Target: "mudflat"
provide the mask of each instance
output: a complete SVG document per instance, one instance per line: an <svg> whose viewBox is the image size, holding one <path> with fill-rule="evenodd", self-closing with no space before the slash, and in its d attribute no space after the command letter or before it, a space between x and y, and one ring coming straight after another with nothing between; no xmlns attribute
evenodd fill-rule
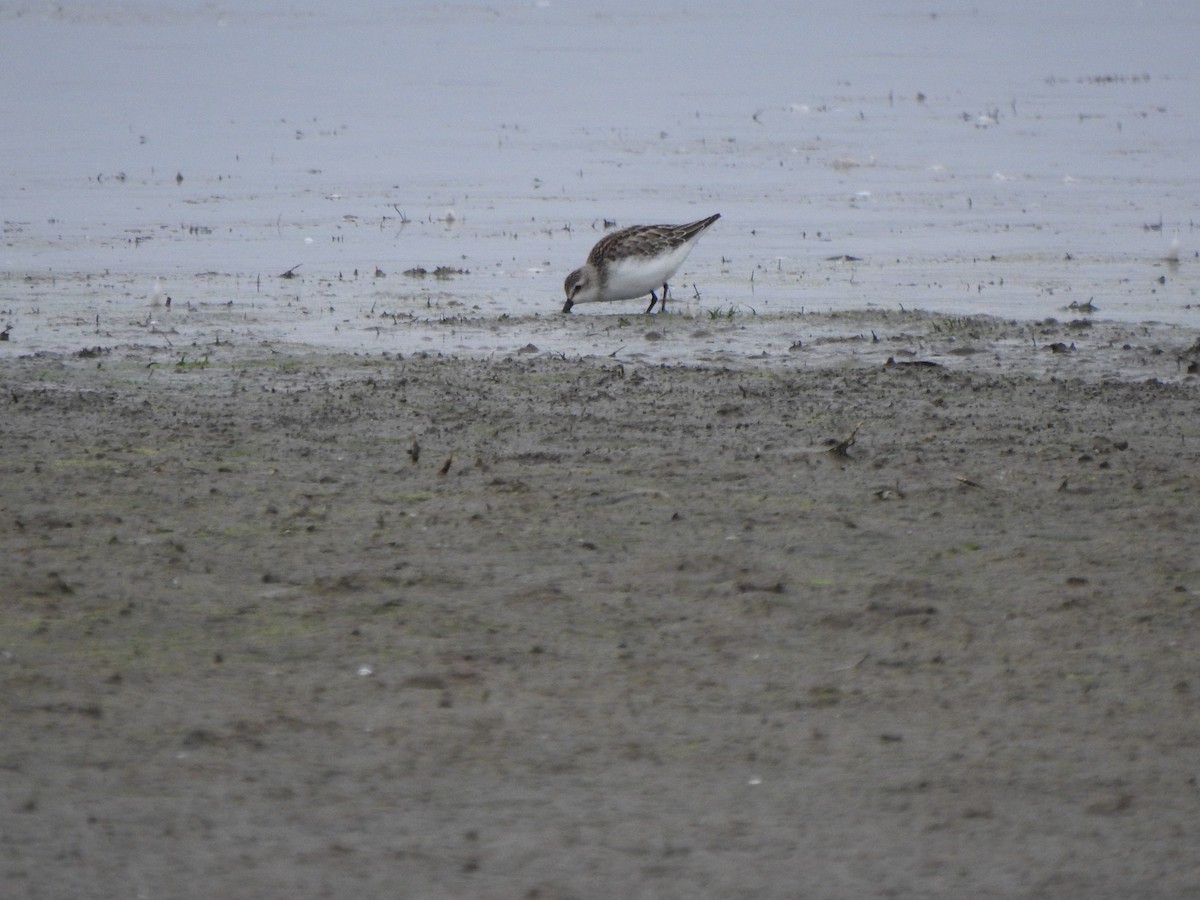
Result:
<svg viewBox="0 0 1200 900"><path fill-rule="evenodd" d="M665 365L531 352L486 360L221 347L176 365L151 365L137 348L9 359L0 370L0 793L4 798L0 893L7 897L829 897L1194 896L1200 889L1200 675L1200 394L1190 339L1097 342L1096 354L1141 362L1110 378L1063 334L1028 346L1059 368L991 361L990 345L1017 341L1011 322L961 321L973 352L931 360L920 348L862 342L807 366L803 349L777 365Z"/></svg>

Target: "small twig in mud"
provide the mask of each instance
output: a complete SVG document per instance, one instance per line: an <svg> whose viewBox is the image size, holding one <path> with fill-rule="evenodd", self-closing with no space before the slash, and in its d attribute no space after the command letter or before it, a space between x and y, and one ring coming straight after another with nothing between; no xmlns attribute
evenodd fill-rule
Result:
<svg viewBox="0 0 1200 900"><path fill-rule="evenodd" d="M418 463L420 454L420 447L418 441L414 439L411 447L408 452L411 461L414 465Z"/></svg>
<svg viewBox="0 0 1200 900"><path fill-rule="evenodd" d="M965 486L979 489L983 489L984 485L964 476L956 476L956 481Z"/></svg>
<svg viewBox="0 0 1200 900"><path fill-rule="evenodd" d="M856 661L847 665L833 668L829 671L842 671L858 669L869 657L871 653L866 653Z"/></svg>
<svg viewBox="0 0 1200 900"><path fill-rule="evenodd" d="M828 452L833 455L845 458L848 457L848 449L855 443L857 432L865 422L860 422L840 441L829 448Z"/></svg>
<svg viewBox="0 0 1200 900"><path fill-rule="evenodd" d="M296 270L303 264L297 264L279 275L280 278L289 279L296 277Z"/></svg>
<svg viewBox="0 0 1200 900"><path fill-rule="evenodd" d="M451 467L453 460L452 454L445 462L439 471L438 475L444 476L448 473Z"/></svg>

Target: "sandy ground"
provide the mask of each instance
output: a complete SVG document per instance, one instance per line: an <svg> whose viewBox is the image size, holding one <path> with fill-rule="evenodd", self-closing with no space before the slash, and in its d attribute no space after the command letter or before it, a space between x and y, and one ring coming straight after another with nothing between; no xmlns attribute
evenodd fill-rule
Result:
<svg viewBox="0 0 1200 900"><path fill-rule="evenodd" d="M530 353L489 360L299 353L268 346L212 348L205 362L151 366L140 348L10 359L0 371L0 680L1 894L6 897L1068 897L1195 896L1200 889L1198 759L1200 387L1185 365L1198 351L1168 339L1154 346L1111 346L1177 376L1104 378L1086 364L1052 374L970 365L977 353L926 366L919 346L861 344L817 366L665 366ZM980 348L1013 336L1014 325L983 319L960 323Z"/></svg>

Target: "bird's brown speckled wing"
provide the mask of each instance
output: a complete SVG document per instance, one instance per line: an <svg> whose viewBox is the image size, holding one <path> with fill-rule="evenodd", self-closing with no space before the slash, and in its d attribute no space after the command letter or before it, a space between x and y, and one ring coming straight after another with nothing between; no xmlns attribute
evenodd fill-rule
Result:
<svg viewBox="0 0 1200 900"><path fill-rule="evenodd" d="M598 266L605 260L611 261L625 256L654 256L684 244L718 219L721 215L717 214L704 219L682 225L643 225L626 227L602 238L593 248L588 257L588 263Z"/></svg>

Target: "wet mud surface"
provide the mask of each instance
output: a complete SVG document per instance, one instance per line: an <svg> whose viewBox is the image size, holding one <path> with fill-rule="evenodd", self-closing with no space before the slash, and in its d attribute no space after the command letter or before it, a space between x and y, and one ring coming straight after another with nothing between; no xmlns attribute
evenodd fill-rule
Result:
<svg viewBox="0 0 1200 900"><path fill-rule="evenodd" d="M773 897L814 896L1190 896L1197 888L1197 627L1200 623L1200 432L1190 339L1154 332L1126 348L1117 334L1085 366L1062 325L1013 366L994 347L1034 345L1012 325L983 319L960 323L984 352L935 355L919 341L845 343L837 357L785 355L786 363L662 365L609 356L566 357L536 350L486 359L349 355L226 345L169 365L142 347L8 359L0 391L0 792L5 798L0 885L5 896L279 897L390 894L473 897Z"/></svg>

